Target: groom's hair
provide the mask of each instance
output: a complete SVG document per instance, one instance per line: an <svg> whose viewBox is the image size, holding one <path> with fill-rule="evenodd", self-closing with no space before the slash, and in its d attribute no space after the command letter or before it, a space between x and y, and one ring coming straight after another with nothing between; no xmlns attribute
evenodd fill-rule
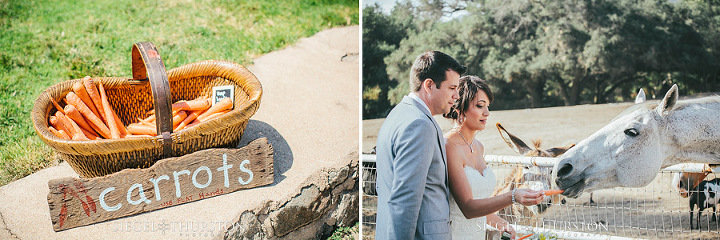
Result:
<svg viewBox="0 0 720 240"><path fill-rule="evenodd" d="M412 87L412 91L416 92L420 90L423 81L428 78L433 80L438 88L440 88L442 82L446 80L446 71L452 70L461 75L466 71L466 67L463 66L450 56L442 52L438 51L429 50L418 56L412 66L410 74L410 86Z"/></svg>

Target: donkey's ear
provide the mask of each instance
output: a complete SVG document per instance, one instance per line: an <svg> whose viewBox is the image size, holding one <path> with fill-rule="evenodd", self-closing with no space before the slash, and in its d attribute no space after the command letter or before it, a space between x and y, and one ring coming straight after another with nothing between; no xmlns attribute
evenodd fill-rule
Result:
<svg viewBox="0 0 720 240"><path fill-rule="evenodd" d="M678 88L676 84L674 84L657 107L656 110L660 115L664 115L668 113L673 108L679 97L678 90Z"/></svg>
<svg viewBox="0 0 720 240"><path fill-rule="evenodd" d="M646 95L643 89L641 88L638 93L635 100L636 105L638 103L642 103L646 101Z"/></svg>
<svg viewBox="0 0 720 240"><path fill-rule="evenodd" d="M500 123L497 123L496 125L501 136L506 143L516 152L524 155L527 152L533 150L526 145L521 139L508 132L504 129Z"/></svg>
<svg viewBox="0 0 720 240"><path fill-rule="evenodd" d="M575 146L575 144L571 144L571 145L564 147L556 147L545 150L550 154L550 157L557 157L563 154L571 148Z"/></svg>

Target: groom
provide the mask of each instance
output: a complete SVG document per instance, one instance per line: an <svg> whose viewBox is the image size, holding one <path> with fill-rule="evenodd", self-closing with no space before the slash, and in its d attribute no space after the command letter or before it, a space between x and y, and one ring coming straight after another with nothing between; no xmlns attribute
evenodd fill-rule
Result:
<svg viewBox="0 0 720 240"><path fill-rule="evenodd" d="M443 133L432 116L449 112L458 95L459 76L467 69L453 58L439 51L428 51L417 57L412 67L410 77L411 93L392 109L379 131L376 151L377 155L377 180L378 204L376 223L376 239L451 239L449 216L449 196L445 147Z"/></svg>

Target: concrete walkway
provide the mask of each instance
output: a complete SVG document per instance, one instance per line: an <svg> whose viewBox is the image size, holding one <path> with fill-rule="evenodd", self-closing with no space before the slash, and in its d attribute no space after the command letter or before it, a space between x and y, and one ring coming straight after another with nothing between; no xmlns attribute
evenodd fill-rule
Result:
<svg viewBox="0 0 720 240"><path fill-rule="evenodd" d="M256 138L267 137L275 150L275 183L269 186L239 191L203 200L127 217L58 232L52 230L47 201L48 181L57 178L79 176L65 163L43 170L0 188L0 239L208 239L221 237L229 226L238 220L243 211L254 208L268 201L281 201L294 191L313 173L323 168L347 165L353 155L357 156L359 143L359 83L360 65L358 56L360 31L359 25L323 31L312 37L299 40L294 46L267 54L255 60L253 65L248 67L260 80L264 91L259 110L251 119L240 142L241 147Z"/></svg>

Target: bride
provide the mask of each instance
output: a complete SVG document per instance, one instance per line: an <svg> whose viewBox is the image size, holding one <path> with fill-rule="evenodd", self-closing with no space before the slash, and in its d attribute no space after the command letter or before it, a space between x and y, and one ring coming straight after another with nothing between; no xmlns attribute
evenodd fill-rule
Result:
<svg viewBox="0 0 720 240"><path fill-rule="evenodd" d="M465 76L460 79L458 92L459 97L450 112L443 116L453 120L456 126L445 135L446 141L447 163L449 185L451 193L450 208L452 239L485 239L486 233L486 224L511 234L514 240L516 231L504 220L494 213L516 202L527 206L539 204L544 196L541 191L535 191L527 189L517 189L489 198L495 187L496 181L494 173L487 165L483 157L484 151L483 145L478 141L474 139L475 134L485 128L489 114L488 106L493 100L493 94L485 81L476 76Z"/></svg>

